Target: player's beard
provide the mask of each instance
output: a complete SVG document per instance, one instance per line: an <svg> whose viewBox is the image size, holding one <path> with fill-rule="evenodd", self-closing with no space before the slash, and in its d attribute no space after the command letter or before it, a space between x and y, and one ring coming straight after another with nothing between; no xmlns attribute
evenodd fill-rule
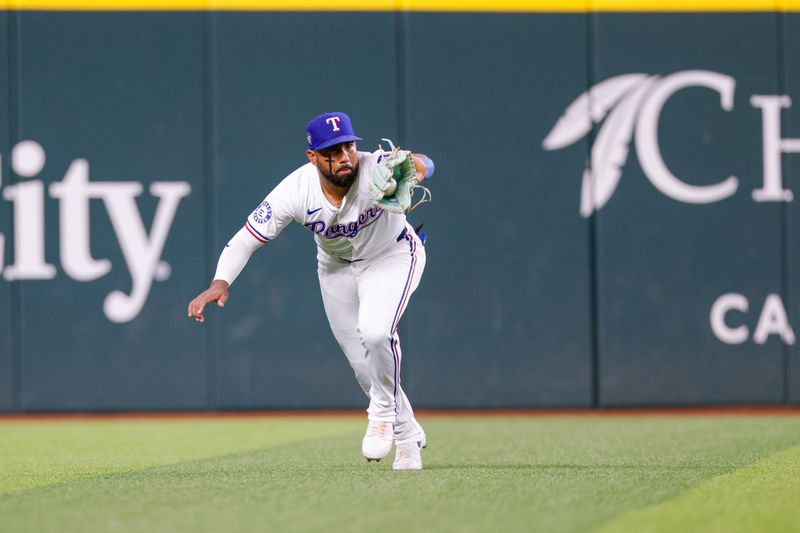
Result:
<svg viewBox="0 0 800 533"><path fill-rule="evenodd" d="M344 168L351 168L352 170L349 174L337 175L336 172L332 172L331 166L328 166L327 172L322 168L319 169L322 176L335 186L341 188L349 189L354 182L358 173L358 165L356 162L356 165L351 167L348 165L341 165L335 170L338 171Z"/></svg>

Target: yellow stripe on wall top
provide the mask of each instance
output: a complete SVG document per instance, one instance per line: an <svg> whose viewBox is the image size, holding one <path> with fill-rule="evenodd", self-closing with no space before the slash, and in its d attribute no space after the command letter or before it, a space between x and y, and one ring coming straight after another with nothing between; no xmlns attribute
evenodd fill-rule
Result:
<svg viewBox="0 0 800 533"><path fill-rule="evenodd" d="M800 12L800 0L493 0L250 0L0 0L0 10L83 11L313 11L405 11L428 12L529 12L533 13L646 12Z"/></svg>

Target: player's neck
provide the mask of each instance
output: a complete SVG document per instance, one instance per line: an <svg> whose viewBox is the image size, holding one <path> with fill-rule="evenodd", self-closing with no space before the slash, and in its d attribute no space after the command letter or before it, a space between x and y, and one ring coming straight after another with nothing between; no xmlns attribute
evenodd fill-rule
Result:
<svg viewBox="0 0 800 533"><path fill-rule="evenodd" d="M342 201L352 185L345 187L336 186L327 179L319 175L320 184L327 200L336 207L341 207Z"/></svg>

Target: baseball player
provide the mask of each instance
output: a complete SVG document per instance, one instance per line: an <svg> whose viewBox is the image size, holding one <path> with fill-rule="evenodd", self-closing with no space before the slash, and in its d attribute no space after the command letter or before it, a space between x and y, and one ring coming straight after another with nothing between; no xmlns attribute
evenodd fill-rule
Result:
<svg viewBox="0 0 800 533"><path fill-rule="evenodd" d="M383 459L396 443L395 470L417 470L422 468L421 449L426 445L426 437L400 384L401 347L397 331L398 323L420 281L427 260L423 244L405 216L418 183L434 173L434 164L427 156L393 148L389 151L358 152L355 141L363 140L355 135L350 119L344 112L322 114L312 119L307 126L307 163L290 174L274 188L249 216L243 228L234 235L222 251L211 286L188 304L188 315L202 323L204 306L213 301L223 308L229 297L229 288L254 251L275 238L293 219L312 233L317 245L318 275L325 311L334 336L347 357L357 380L369 399L367 431L362 441L362 455L370 461Z"/></svg>

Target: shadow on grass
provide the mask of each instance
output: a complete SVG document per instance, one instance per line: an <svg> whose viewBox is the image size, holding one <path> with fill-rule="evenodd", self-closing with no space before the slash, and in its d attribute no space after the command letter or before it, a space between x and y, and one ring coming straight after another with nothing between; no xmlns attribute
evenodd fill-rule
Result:
<svg viewBox="0 0 800 533"><path fill-rule="evenodd" d="M213 470L228 470L233 471L246 469L257 472L278 471L289 469L299 472L311 472L321 470L347 472L361 467L354 454L350 463L343 461L334 463L316 462L305 464L290 462L284 459L286 452L302 447L309 447L309 457L315 457L315 449L323 448L333 440L344 439L353 440L352 435L343 436L338 436L292 442L264 448L181 461L142 468L105 473L83 475L72 479L55 483L8 491L0 495L0 503L13 498L23 497L26 495L58 490L65 487L129 479L167 478L186 479L207 477Z"/></svg>

